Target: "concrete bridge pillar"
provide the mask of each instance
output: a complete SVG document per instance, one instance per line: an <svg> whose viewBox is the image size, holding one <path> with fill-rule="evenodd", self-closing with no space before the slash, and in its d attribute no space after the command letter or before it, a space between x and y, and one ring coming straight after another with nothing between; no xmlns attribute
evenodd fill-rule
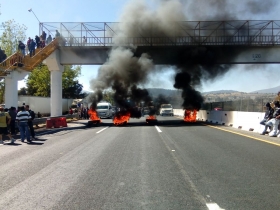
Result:
<svg viewBox="0 0 280 210"><path fill-rule="evenodd" d="M55 117L63 115L62 114L62 74L64 70L64 66L60 64L60 60L59 51L55 50L45 61L51 73L51 95L50 99L51 103L51 117Z"/></svg>
<svg viewBox="0 0 280 210"><path fill-rule="evenodd" d="M18 81L24 79L27 74L28 76L29 72L23 71L15 70L5 77L5 106L6 108L10 108L11 106L18 107Z"/></svg>

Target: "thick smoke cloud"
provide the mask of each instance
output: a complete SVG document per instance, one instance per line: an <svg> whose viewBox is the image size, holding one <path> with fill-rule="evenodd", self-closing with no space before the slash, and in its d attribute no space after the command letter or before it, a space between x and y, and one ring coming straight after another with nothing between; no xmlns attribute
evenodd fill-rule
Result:
<svg viewBox="0 0 280 210"><path fill-rule="evenodd" d="M150 57L149 52L142 53L139 57L134 55L137 48L137 43L131 42L129 48L124 46L127 40L132 37L139 37L142 41L145 40L149 45L149 38L154 37L171 37L186 36L185 32L180 23L182 21L197 20L233 20L242 19L237 16L237 12L243 10L240 5L248 7L248 13L266 13L275 1L271 0L264 6L262 0L251 1L247 4L240 0L235 1L217 0L184 1L174 0L156 1L157 4L148 5L145 0L135 0L130 2L125 8L120 18L117 28L114 28L115 33L114 38L115 47L110 52L108 61L99 69L97 78L91 81L91 89L101 91L108 88L112 88L115 92L115 99L120 107L127 108L132 105L128 103L128 98L135 103L151 100L146 91L136 87L147 82L148 76L155 68L153 62L153 57ZM174 83L174 87L182 90L182 96L184 100L182 107L186 109L200 109L203 99L201 95L195 88L200 86L202 79L214 79L224 74L233 66L229 65L219 65L215 64L215 54L208 47L193 47L183 52L176 60L174 67L177 73ZM227 50L231 50L233 57L238 55L231 49L224 48L219 51Z"/></svg>

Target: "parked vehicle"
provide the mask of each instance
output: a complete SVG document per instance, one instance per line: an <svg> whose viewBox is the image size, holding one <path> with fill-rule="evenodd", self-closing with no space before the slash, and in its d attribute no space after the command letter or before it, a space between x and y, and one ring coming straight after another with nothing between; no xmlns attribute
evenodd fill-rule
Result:
<svg viewBox="0 0 280 210"><path fill-rule="evenodd" d="M161 116L165 115L174 116L173 109L173 108L171 104L162 104L160 108L160 114Z"/></svg>
<svg viewBox="0 0 280 210"><path fill-rule="evenodd" d="M110 103L106 102L101 102L97 104L96 110L98 114L99 117L102 118L113 118L114 114L114 112L112 108L112 105Z"/></svg>

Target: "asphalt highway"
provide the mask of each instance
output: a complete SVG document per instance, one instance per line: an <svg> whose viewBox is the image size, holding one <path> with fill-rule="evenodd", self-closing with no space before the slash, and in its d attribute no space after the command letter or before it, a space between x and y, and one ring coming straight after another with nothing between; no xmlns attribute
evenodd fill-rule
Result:
<svg viewBox="0 0 280 210"><path fill-rule="evenodd" d="M81 120L71 124L66 128L44 130L37 133L37 140L31 144L21 143L19 139L14 146L7 143L0 147L0 209L7 210L75 209L114 210L124 209L163 210L167 209L178 210L182 209L191 210L216 210L220 209L231 210L280 210L280 138L267 137L248 131L243 131L229 127L214 125L208 125L202 122L190 123L183 123L182 119L174 117L165 117L157 116L158 121L156 125L146 123L145 118L131 119L126 126L114 126L111 119L102 119L102 123L95 127L87 127L87 120Z"/></svg>

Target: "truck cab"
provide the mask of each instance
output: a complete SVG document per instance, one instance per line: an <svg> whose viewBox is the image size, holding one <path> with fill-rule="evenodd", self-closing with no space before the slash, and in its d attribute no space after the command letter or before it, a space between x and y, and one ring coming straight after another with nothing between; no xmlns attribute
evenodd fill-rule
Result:
<svg viewBox="0 0 280 210"><path fill-rule="evenodd" d="M171 104L162 104L160 107L160 115L163 116L165 115L170 116L174 116L173 109L173 108Z"/></svg>

